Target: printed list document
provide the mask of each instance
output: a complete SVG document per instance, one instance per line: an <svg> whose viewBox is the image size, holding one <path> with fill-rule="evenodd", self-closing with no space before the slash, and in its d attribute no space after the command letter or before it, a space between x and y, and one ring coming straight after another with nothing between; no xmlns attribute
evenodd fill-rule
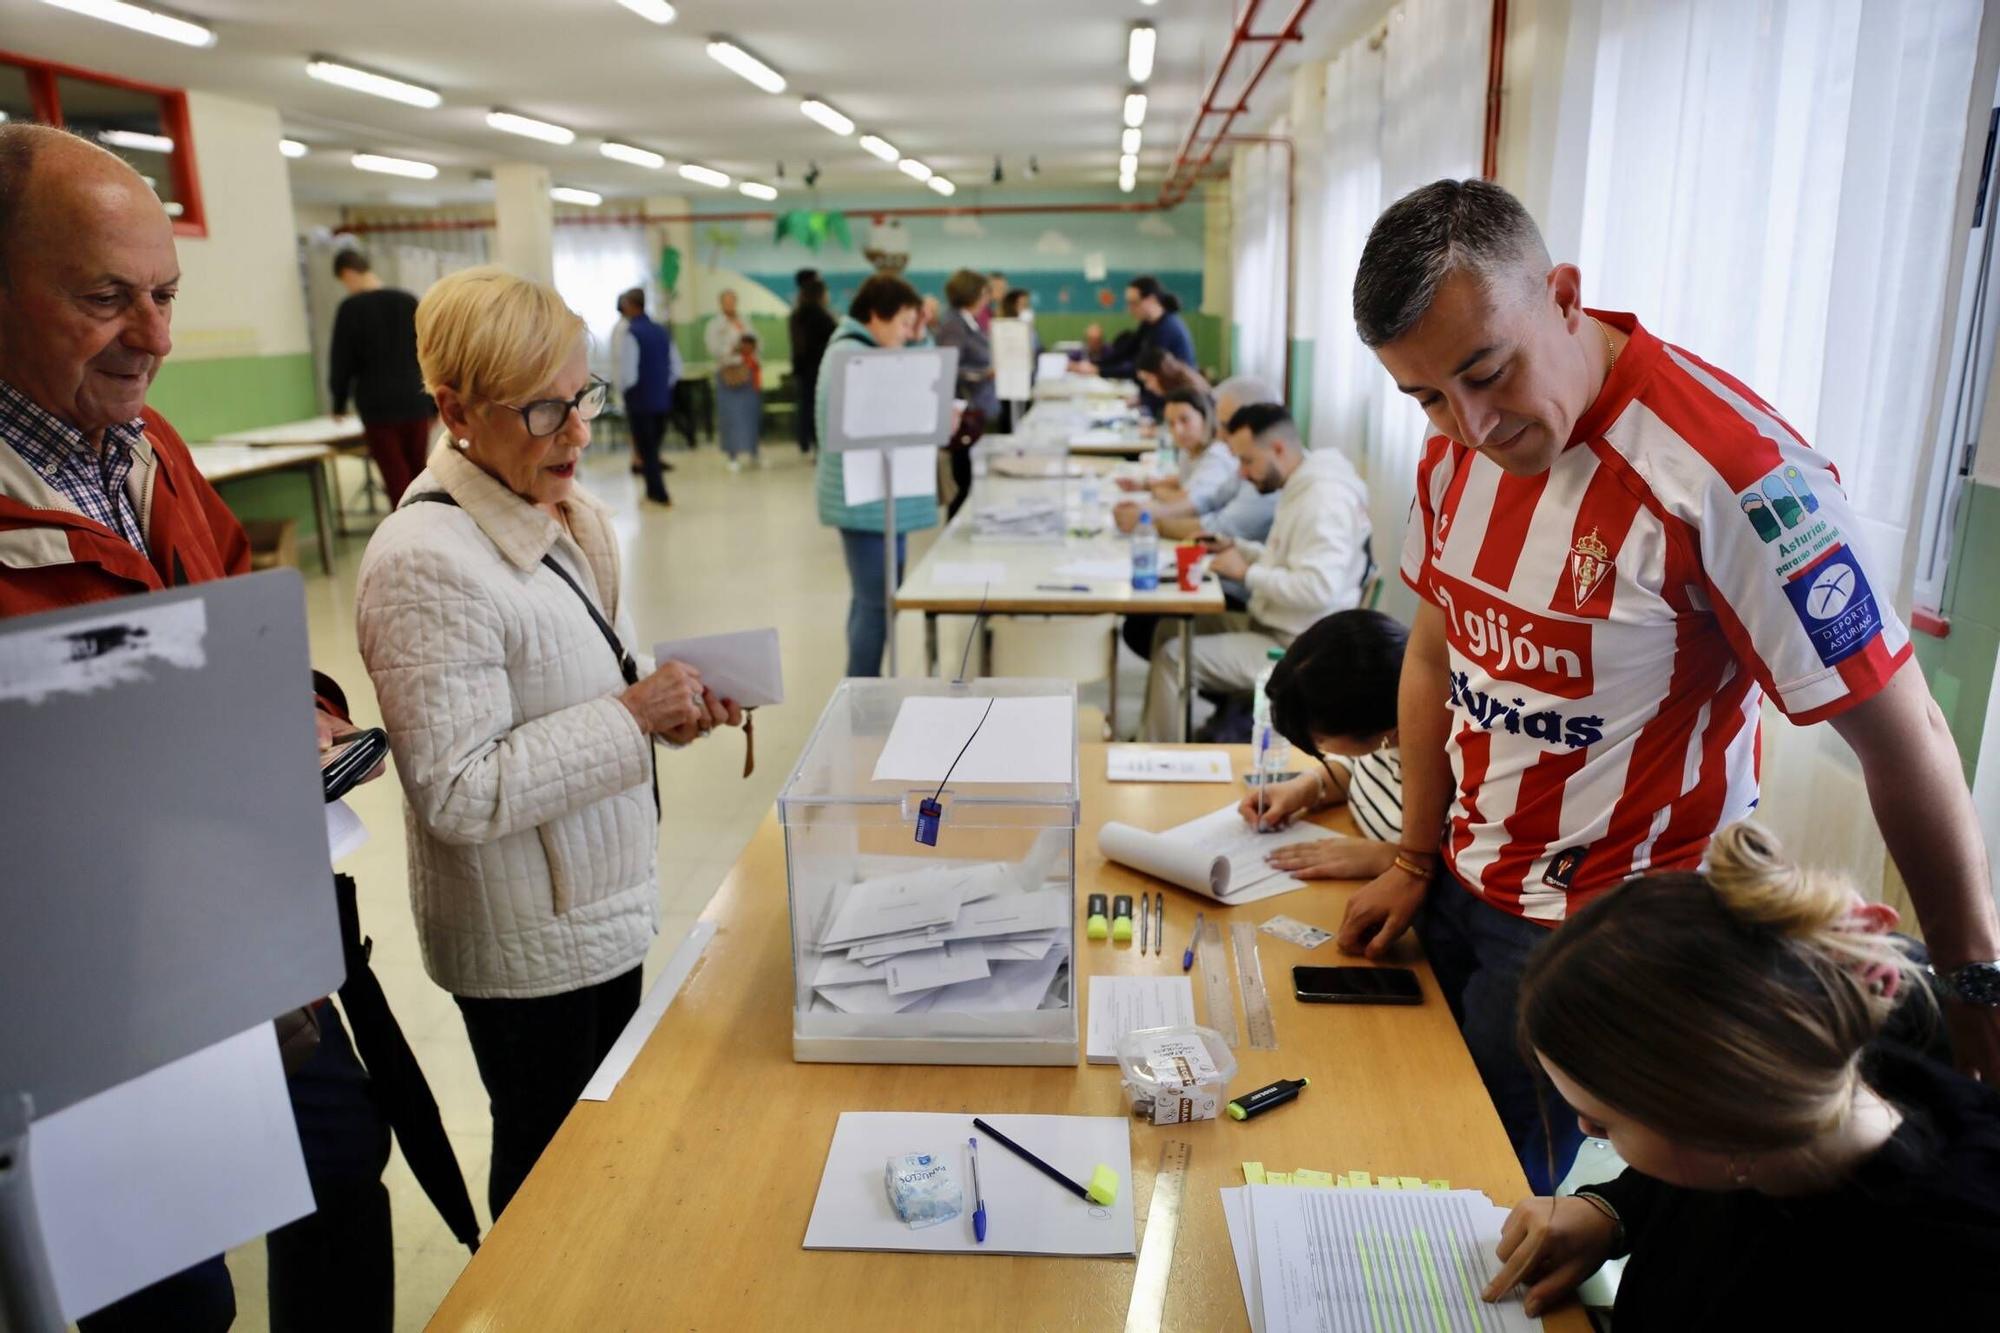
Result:
<svg viewBox="0 0 2000 1333"><path fill-rule="evenodd" d="M1478 1191L1384 1190L1254 1185L1220 1191L1253 1333L1366 1333L1385 1328L1418 1328L1446 1333L1526 1333L1543 1328L1542 1320L1526 1316L1519 1287L1499 1303L1483 1303L1479 1293L1500 1267L1495 1251L1507 1213Z"/></svg>
<svg viewBox="0 0 2000 1333"><path fill-rule="evenodd" d="M1074 768L1074 702L1064 695L993 698L973 696L916 696L904 699L873 772L873 779L938 785L948 774L959 783L1057 784L1070 782Z"/></svg>
<svg viewBox="0 0 2000 1333"><path fill-rule="evenodd" d="M1126 1033L1153 1027L1194 1025L1195 1020L1191 980L1187 975L1161 976L1095 976L1089 978L1087 1062L1100 1064L1117 1062L1117 1043Z"/></svg>
<svg viewBox="0 0 2000 1333"><path fill-rule="evenodd" d="M936 448L927 445L897 447L891 451L891 483L898 498L930 496L936 493ZM841 452L844 501L850 506L879 502L883 499L882 453L878 450L860 449Z"/></svg>
<svg viewBox="0 0 2000 1333"><path fill-rule="evenodd" d="M1275 848L1337 835L1304 821L1274 832L1258 832L1243 821L1234 803L1159 834L1113 821L1100 827L1099 848L1106 857L1188 890L1230 904L1248 903L1300 889L1302 882L1271 867L1264 858Z"/></svg>
<svg viewBox="0 0 2000 1333"><path fill-rule="evenodd" d="M939 431L941 381L945 379L942 353L928 355L910 354L899 356L860 355L846 360L842 420L843 434L849 439L873 439L918 436Z"/></svg>

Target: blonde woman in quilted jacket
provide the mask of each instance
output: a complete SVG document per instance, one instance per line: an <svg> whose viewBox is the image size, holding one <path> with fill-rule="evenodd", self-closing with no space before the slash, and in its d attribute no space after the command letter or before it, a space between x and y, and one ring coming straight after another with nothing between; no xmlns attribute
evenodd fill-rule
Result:
<svg viewBox="0 0 2000 1333"><path fill-rule="evenodd" d="M656 744L687 745L742 717L679 662L652 668L626 650L635 641L609 511L577 484L575 473L607 389L587 371L585 325L551 288L488 266L448 276L433 287L417 309L418 359L447 433L398 507L370 539L357 585L357 626L406 797L411 896L426 971L457 999L493 1112L490 1211L501 1212L639 1002L641 962L658 927Z"/></svg>

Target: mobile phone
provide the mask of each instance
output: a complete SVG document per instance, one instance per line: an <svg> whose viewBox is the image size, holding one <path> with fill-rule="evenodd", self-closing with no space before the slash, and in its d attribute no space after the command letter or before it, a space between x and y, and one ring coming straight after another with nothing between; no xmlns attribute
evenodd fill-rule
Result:
<svg viewBox="0 0 2000 1333"><path fill-rule="evenodd" d="M340 799L382 760L389 748L385 730L376 728L346 734L335 738L332 746L321 758L324 799L330 803Z"/></svg>
<svg viewBox="0 0 2000 1333"><path fill-rule="evenodd" d="M1296 999L1304 1003L1390 1004L1414 1005L1422 1003L1421 987L1416 974L1409 969L1391 968L1296 966L1292 969Z"/></svg>

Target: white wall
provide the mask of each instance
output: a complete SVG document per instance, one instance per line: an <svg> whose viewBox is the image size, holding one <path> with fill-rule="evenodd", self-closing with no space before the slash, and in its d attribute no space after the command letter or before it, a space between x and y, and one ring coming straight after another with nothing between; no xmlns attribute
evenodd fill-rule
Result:
<svg viewBox="0 0 2000 1333"><path fill-rule="evenodd" d="M307 326L298 264L294 214L287 168L278 148L282 125L276 109L191 90L187 97L208 232L206 239L177 238L183 279L174 319L175 360L297 354L308 350Z"/></svg>

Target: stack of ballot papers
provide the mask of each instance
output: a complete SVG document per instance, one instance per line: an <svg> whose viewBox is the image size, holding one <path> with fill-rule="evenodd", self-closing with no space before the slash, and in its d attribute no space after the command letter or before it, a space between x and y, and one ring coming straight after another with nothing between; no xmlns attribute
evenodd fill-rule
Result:
<svg viewBox="0 0 2000 1333"><path fill-rule="evenodd" d="M1383 1328L1437 1330L1441 1333L1521 1333L1542 1328L1542 1320L1526 1316L1519 1287L1492 1305L1479 1296L1501 1266L1495 1253L1507 1212L1478 1191L1347 1189L1249 1184L1220 1191L1252 1333L1369 1333Z"/></svg>
<svg viewBox="0 0 2000 1333"><path fill-rule="evenodd" d="M1303 821L1274 832L1258 832L1243 820L1234 802L1211 813L1158 834L1116 822L1108 822L1099 830L1099 848L1107 858L1212 899L1232 905L1251 902L1302 888L1302 882L1270 866L1264 858L1279 847L1337 836L1327 830Z"/></svg>
<svg viewBox="0 0 2000 1333"><path fill-rule="evenodd" d="M1067 994L1062 982L1070 956L1072 894L1065 888L1048 886L1036 858L1026 863L918 861L913 868L874 875L837 890L827 916L800 967L814 991L814 1009L855 1014L1027 1011L1044 1007L1053 992L1059 1005Z"/></svg>
<svg viewBox="0 0 2000 1333"><path fill-rule="evenodd" d="M1036 540L1060 537L1065 529L1064 509L1060 496L1052 494L1047 496L1022 496L977 507L972 514L970 533L973 540Z"/></svg>

